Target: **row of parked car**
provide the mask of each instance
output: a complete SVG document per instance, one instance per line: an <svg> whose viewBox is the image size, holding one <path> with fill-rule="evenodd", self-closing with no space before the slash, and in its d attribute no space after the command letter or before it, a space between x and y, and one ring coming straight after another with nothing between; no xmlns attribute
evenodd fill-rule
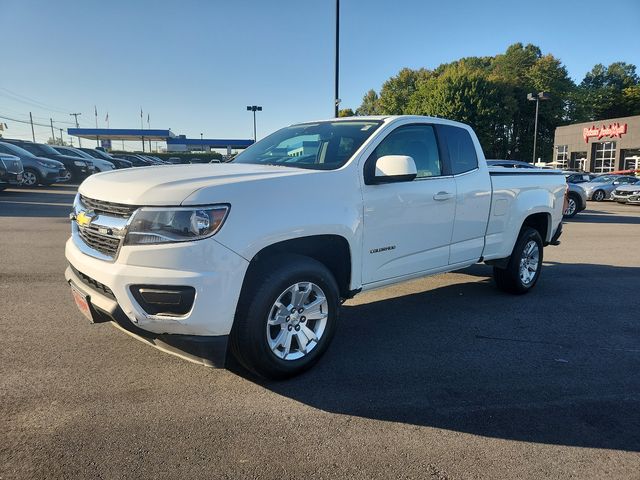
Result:
<svg viewBox="0 0 640 480"><path fill-rule="evenodd" d="M614 174L597 174L585 172L566 171L564 172L568 186L568 205L564 214L565 218L571 218L581 211L586 209L588 201L600 202L606 200L614 200L620 203L640 204L640 178L632 175ZM499 166L507 168L536 168L531 163L511 160L489 160L488 165L493 166Z"/></svg>
<svg viewBox="0 0 640 480"><path fill-rule="evenodd" d="M112 155L100 149L50 145L21 140L0 138L0 191L12 185L23 185L27 186L44 185L69 181L77 183L93 173L125 168L168 164L199 163L196 158L191 160L179 157L172 157L167 160L163 160L157 157L149 155L122 153Z"/></svg>

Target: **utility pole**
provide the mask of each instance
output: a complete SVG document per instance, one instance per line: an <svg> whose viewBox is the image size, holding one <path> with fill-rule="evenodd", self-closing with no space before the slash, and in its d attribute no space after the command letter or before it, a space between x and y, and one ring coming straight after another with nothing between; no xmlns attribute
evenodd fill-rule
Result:
<svg viewBox="0 0 640 480"><path fill-rule="evenodd" d="M79 128L78 117L82 113L71 113L70 116L74 116L75 118L76 129L77 128ZM79 145L79 147L82 147L81 141L81 137L78 137Z"/></svg>
<svg viewBox="0 0 640 480"><path fill-rule="evenodd" d="M95 119L96 131L98 128L98 121L97 106L94 105L94 109ZM96 137L96 147L99 147L99 138L97 134Z"/></svg>
<svg viewBox="0 0 640 480"><path fill-rule="evenodd" d="M60 139L61 145L64 145L63 136L63 129L61 128L59 129L60 133Z"/></svg>
<svg viewBox="0 0 640 480"><path fill-rule="evenodd" d="M32 137L34 143L35 142L35 138L34 127L33 123L32 112L28 112L30 113L30 121L32 133Z"/></svg>
<svg viewBox="0 0 640 480"><path fill-rule="evenodd" d="M340 4L340 0L336 0L336 14L335 37L335 91L334 100L335 104L334 107L334 115L337 119L339 112L339 106L340 102L339 93L339 30Z"/></svg>
<svg viewBox="0 0 640 480"><path fill-rule="evenodd" d="M52 141L56 142L55 141L55 136L53 124L52 118L50 116L50 121L52 137Z"/></svg>

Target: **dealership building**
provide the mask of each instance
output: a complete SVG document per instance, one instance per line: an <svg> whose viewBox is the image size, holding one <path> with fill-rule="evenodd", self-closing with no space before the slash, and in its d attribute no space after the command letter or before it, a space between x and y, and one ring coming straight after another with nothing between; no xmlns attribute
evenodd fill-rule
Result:
<svg viewBox="0 0 640 480"><path fill-rule="evenodd" d="M604 173L622 170L640 170L640 115L628 117L616 118L592 122L569 125L556 128L554 143L554 164L559 168L577 169L595 173Z"/></svg>

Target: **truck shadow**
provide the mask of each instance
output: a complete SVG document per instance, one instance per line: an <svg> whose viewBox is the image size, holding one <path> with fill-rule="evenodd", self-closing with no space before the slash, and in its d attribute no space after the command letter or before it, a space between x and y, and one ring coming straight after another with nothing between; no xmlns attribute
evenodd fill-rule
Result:
<svg viewBox="0 0 640 480"><path fill-rule="evenodd" d="M447 286L438 287L438 277L416 281L419 293L380 300L371 292L344 305L336 339L324 358L310 372L285 382L260 382L265 388L321 410L344 415L432 427L503 439L575 446L640 451L640 345L639 300L628 287L640 278L640 267L548 263L541 282L529 295L515 297L498 292L490 282L491 268L481 265L450 275Z"/></svg>
<svg viewBox="0 0 640 480"><path fill-rule="evenodd" d="M614 224L636 224L640 225L640 206L632 205L627 205L629 215L624 215L619 213L613 214L609 212L605 212L588 209L579 213L574 217L564 221L568 221L574 223L591 223Z"/></svg>

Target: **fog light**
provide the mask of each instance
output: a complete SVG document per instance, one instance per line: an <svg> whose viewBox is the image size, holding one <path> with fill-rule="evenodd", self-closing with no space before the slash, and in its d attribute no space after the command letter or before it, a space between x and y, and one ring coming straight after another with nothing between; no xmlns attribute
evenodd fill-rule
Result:
<svg viewBox="0 0 640 480"><path fill-rule="evenodd" d="M146 313L150 315L177 316L181 316L187 314L191 309L193 305L195 297L195 288L187 286L140 285L132 285L130 290L135 299Z"/></svg>

